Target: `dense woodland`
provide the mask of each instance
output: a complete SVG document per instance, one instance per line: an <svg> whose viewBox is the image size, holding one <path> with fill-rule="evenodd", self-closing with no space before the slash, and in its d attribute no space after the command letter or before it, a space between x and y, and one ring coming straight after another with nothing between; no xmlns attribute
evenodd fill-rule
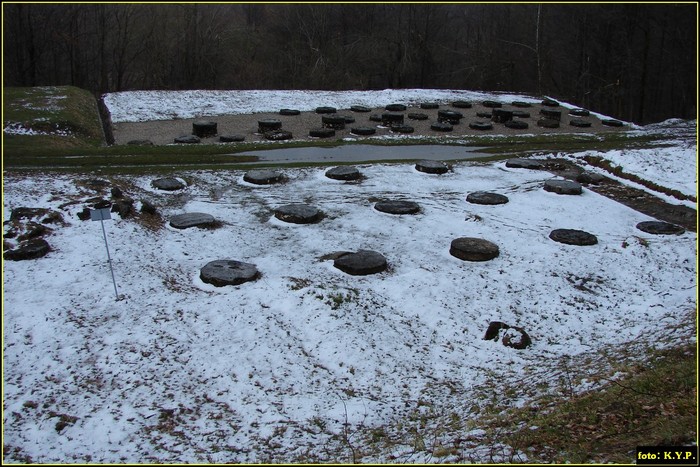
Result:
<svg viewBox="0 0 700 467"><path fill-rule="evenodd" d="M3 3L4 86L75 85L99 93L140 89L315 89L330 90L404 88L439 88L518 92L550 96L626 120L644 124L674 117L696 119L697 63L697 3L664 4L391 4L379 3L357 4L196 4L53 4Z"/></svg>

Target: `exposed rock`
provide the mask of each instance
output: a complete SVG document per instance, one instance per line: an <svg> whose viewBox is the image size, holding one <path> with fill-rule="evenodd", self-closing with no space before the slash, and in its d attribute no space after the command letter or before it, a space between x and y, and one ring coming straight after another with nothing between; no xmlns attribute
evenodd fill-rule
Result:
<svg viewBox="0 0 700 467"><path fill-rule="evenodd" d="M144 213L153 215L157 214L157 210L155 206L150 202L146 200L141 200L141 212Z"/></svg>
<svg viewBox="0 0 700 467"><path fill-rule="evenodd" d="M491 321L483 339L488 340L498 341L502 331L505 331L501 340L502 344L505 346L521 350L529 347L532 343L531 339L523 328L509 325L505 323L497 321Z"/></svg>
<svg viewBox="0 0 700 467"><path fill-rule="evenodd" d="M337 180L342 180L346 181L351 180L356 180L360 178L361 174L358 169L354 166L340 166L328 170L325 174L326 177Z"/></svg>
<svg viewBox="0 0 700 467"><path fill-rule="evenodd" d="M254 264L242 262L234 260L216 260L206 264L200 271L200 277L203 282L211 284L217 287L229 285L237 285L258 279L261 275Z"/></svg>
<svg viewBox="0 0 700 467"><path fill-rule="evenodd" d="M547 180L544 185L544 190L546 191L564 195L578 195L582 194L582 186L578 183L572 181L566 180Z"/></svg>
<svg viewBox="0 0 700 467"><path fill-rule="evenodd" d="M450 253L452 256L465 261L487 261L495 258L499 256L499 247L495 244L489 241L483 239L466 237L456 239L451 242Z"/></svg>
<svg viewBox="0 0 700 467"><path fill-rule="evenodd" d="M244 181L258 185L268 185L273 184L280 183L284 180L284 176L280 173L269 170L253 170L246 173L243 178Z"/></svg>
<svg viewBox="0 0 700 467"><path fill-rule="evenodd" d="M121 218L126 218L132 214L133 210L133 200L128 198L122 198L113 203L111 208L111 212L115 212L119 214Z"/></svg>
<svg viewBox="0 0 700 467"><path fill-rule="evenodd" d="M123 191L118 187L113 187L111 190L111 196L116 199L124 197L123 196Z"/></svg>
<svg viewBox="0 0 700 467"><path fill-rule="evenodd" d="M425 160L418 161L415 166L415 169L421 172L433 174L443 174L448 172L449 168L445 163L441 161Z"/></svg>
<svg viewBox="0 0 700 467"><path fill-rule="evenodd" d="M647 233L658 235L676 235L683 234L686 230L682 227L669 223L658 221L644 221L646 222L641 222L636 225L636 228L643 231Z"/></svg>
<svg viewBox="0 0 700 467"><path fill-rule="evenodd" d="M131 140L127 142L128 145L145 146L153 146L154 144L151 140L145 139L137 139L135 140Z"/></svg>
<svg viewBox="0 0 700 467"><path fill-rule="evenodd" d="M275 210L275 217L280 220L285 222L299 224L307 224L319 222L322 216L320 211L314 207L306 204L302 204L290 204L281 206Z"/></svg>
<svg viewBox="0 0 700 467"><path fill-rule="evenodd" d="M390 201L381 201L376 203L374 207L376 210L387 213L394 214L402 215L407 214L414 214L420 212L420 206L416 203L411 201L407 201L397 200L393 201L389 200Z"/></svg>
<svg viewBox="0 0 700 467"><path fill-rule="evenodd" d="M542 161L538 160L524 159L511 159L506 162L506 167L513 168L523 168L535 170L539 170L543 169L543 165Z"/></svg>
<svg viewBox="0 0 700 467"><path fill-rule="evenodd" d="M350 275L368 275L383 272L387 267L387 262L385 257L376 251L366 250L360 250L355 253L345 254L334 260L334 267Z"/></svg>
<svg viewBox="0 0 700 467"><path fill-rule="evenodd" d="M193 227L204 227L212 225L215 223L215 219L211 214L196 212L191 213L185 213L173 216L170 220L170 224L173 228L182 229Z"/></svg>
<svg viewBox="0 0 700 467"><path fill-rule="evenodd" d="M4 252L3 256L4 260L17 261L40 258L46 255L50 250L50 246L46 240L39 238L35 238L21 243L17 248Z"/></svg>
<svg viewBox="0 0 700 467"><path fill-rule="evenodd" d="M598 243L597 237L594 235L584 231L572 229L555 229L550 233L549 238L557 242L572 245L578 245L583 246L590 245L594 245Z"/></svg>
<svg viewBox="0 0 700 467"><path fill-rule="evenodd" d="M489 205L495 205L504 204L509 201L508 197L500 194L481 191L483 192L477 192L471 193L466 197L466 201L474 204Z"/></svg>
<svg viewBox="0 0 700 467"><path fill-rule="evenodd" d="M49 213L49 209L43 208L35 208L20 207L12 209L10 216L10 220L13 221L24 219L32 219L36 217L45 216Z"/></svg>
<svg viewBox="0 0 700 467"><path fill-rule="evenodd" d="M153 187L161 190L170 191L174 191L182 189L187 186L181 181L175 178L171 177L167 177L154 180L150 183Z"/></svg>

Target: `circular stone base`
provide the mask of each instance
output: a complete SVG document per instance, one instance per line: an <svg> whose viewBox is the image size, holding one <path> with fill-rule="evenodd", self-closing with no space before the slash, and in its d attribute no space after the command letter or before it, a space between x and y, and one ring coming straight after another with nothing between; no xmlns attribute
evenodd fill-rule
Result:
<svg viewBox="0 0 700 467"><path fill-rule="evenodd" d="M453 256L462 260L469 261L487 261L496 258L499 254L499 247L493 243L483 239L466 237L456 239L451 242L450 253Z"/></svg>
<svg viewBox="0 0 700 467"><path fill-rule="evenodd" d="M243 180L247 182L259 185L268 185L282 182L284 176L280 173L268 170L253 170L244 174Z"/></svg>
<svg viewBox="0 0 700 467"><path fill-rule="evenodd" d="M474 204L489 205L496 205L508 203L509 199L504 195L494 193L486 192L475 192L470 194L466 197L466 201Z"/></svg>
<svg viewBox="0 0 700 467"><path fill-rule="evenodd" d="M578 195L582 194L582 186L578 183L572 181L564 180L547 180L544 185L544 190L549 192L553 192L558 194L569 195Z"/></svg>
<svg viewBox="0 0 700 467"><path fill-rule="evenodd" d="M588 245L594 245L598 243L596 236L585 231L570 229L557 229L550 232L549 238L557 242L572 245L579 245L583 246Z"/></svg>
<svg viewBox="0 0 700 467"><path fill-rule="evenodd" d="M443 161L422 160L415 164L415 169L421 172L433 174L443 174L449 171L447 166Z"/></svg>
<svg viewBox="0 0 700 467"><path fill-rule="evenodd" d="M355 253L345 254L334 260L334 267L350 275L366 275L378 273L387 269L387 262L384 256L377 252L369 250L360 250Z"/></svg>
<svg viewBox="0 0 700 467"><path fill-rule="evenodd" d="M672 224L664 222L656 221L644 221L646 222L641 222L636 225L636 228L643 231L647 233L658 235L677 235L685 233L685 229L679 226Z"/></svg>
<svg viewBox="0 0 700 467"><path fill-rule="evenodd" d="M399 201L381 201L376 203L374 207L376 210L387 213L394 214L402 215L407 214L414 214L420 212L420 207L417 203L409 201Z"/></svg>
<svg viewBox="0 0 700 467"><path fill-rule="evenodd" d="M186 213L173 216L170 221L170 226L179 229L184 229L197 226L207 226L215 223L215 219L212 215L204 213L195 212L193 213Z"/></svg>
<svg viewBox="0 0 700 467"><path fill-rule="evenodd" d="M211 284L218 287L229 285L237 285L258 279L260 274L254 264L246 263L233 260L217 260L207 263L200 271L200 277L203 282Z"/></svg>
<svg viewBox="0 0 700 467"><path fill-rule="evenodd" d="M356 167L352 166L339 166L341 167L336 167L329 170L325 173L326 177L337 180L355 180L360 179L361 175L359 171Z"/></svg>
<svg viewBox="0 0 700 467"><path fill-rule="evenodd" d="M169 177L167 178L162 178L154 180L150 183L153 187L161 190L172 191L178 190L183 188L187 185L175 178Z"/></svg>
<svg viewBox="0 0 700 467"><path fill-rule="evenodd" d="M174 139L174 143L183 144L193 144L200 143L201 139L197 136L193 135L183 135Z"/></svg>
<svg viewBox="0 0 700 467"><path fill-rule="evenodd" d="M299 224L308 224L318 222L321 218L321 212L316 208L312 206L304 204L289 204L281 206L275 210L275 217L280 220L285 222Z"/></svg>

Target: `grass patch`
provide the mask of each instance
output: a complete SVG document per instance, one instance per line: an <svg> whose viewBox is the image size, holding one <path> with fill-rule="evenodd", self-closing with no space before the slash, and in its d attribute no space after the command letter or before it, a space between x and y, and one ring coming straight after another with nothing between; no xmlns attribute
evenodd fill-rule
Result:
<svg viewBox="0 0 700 467"><path fill-rule="evenodd" d="M647 363L632 364L615 370L625 373L623 377L614 379L603 379L606 383L602 389L556 401L550 409L534 413L532 408L512 410L505 415L492 421L493 427L521 427L502 438L502 442L512 447L514 451L526 453L530 461L585 463L635 463L636 446L645 445L685 445L697 441L697 399L696 348L688 345L653 352Z"/></svg>
<svg viewBox="0 0 700 467"><path fill-rule="evenodd" d="M24 148L66 149L83 146L94 147L104 144L103 130L95 98L90 92L73 86L48 86L44 87L11 87L3 89L3 125L19 128L31 134L3 134L3 151L18 151Z"/></svg>

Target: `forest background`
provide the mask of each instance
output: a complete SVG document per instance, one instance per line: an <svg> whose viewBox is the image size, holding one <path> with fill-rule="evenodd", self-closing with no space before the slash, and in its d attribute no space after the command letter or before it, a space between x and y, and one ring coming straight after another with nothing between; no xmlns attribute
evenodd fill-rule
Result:
<svg viewBox="0 0 700 467"><path fill-rule="evenodd" d="M515 92L549 96L620 119L643 124L674 118L696 119L697 85L697 2L691 3L588 4L334 3L304 4L248 3L228 4L71 3L59 4L3 3L3 86L75 85L99 94L129 90L244 89L364 90L394 88L458 89Z"/></svg>

